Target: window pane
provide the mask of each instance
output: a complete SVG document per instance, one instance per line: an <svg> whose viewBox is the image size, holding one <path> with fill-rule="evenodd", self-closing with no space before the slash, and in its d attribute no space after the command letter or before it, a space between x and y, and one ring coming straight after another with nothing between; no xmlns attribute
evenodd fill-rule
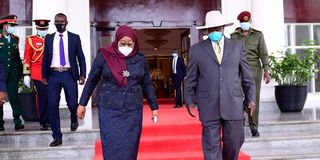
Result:
<svg viewBox="0 0 320 160"><path fill-rule="evenodd" d="M14 34L18 36L19 38L19 50L21 59L23 59L24 55L25 39L25 37L29 36L27 35L32 35L32 27L30 26L25 26L21 27L16 27Z"/></svg>
<svg viewBox="0 0 320 160"><path fill-rule="evenodd" d="M297 46L301 46L304 41L309 40L310 40L309 31L309 25L296 25L295 31L296 39L296 44Z"/></svg>
<svg viewBox="0 0 320 160"><path fill-rule="evenodd" d="M314 25L314 37L315 43L316 45L320 45L320 25Z"/></svg>

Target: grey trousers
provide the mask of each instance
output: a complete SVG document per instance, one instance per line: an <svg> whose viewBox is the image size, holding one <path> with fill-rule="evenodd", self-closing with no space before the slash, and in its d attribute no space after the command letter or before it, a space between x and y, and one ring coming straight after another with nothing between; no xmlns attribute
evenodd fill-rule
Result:
<svg viewBox="0 0 320 160"><path fill-rule="evenodd" d="M244 141L244 129L243 120L226 120L221 119L217 120L205 122L202 122L202 145L204 157L205 160L237 160L239 153L241 147ZM222 132L222 138L221 135L221 130Z"/></svg>

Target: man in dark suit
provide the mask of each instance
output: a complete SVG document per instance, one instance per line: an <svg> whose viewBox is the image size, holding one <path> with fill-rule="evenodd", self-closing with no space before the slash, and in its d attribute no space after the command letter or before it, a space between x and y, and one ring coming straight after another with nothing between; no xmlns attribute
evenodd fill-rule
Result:
<svg viewBox="0 0 320 160"><path fill-rule="evenodd" d="M178 108L182 107L183 104L182 101L181 84L184 79L184 78L186 75L186 69L183 58L179 57L178 54L177 50L173 50L172 57L173 55L173 57L171 65L170 79L172 83L175 90L175 98L176 104L174 107L174 108Z"/></svg>
<svg viewBox="0 0 320 160"><path fill-rule="evenodd" d="M59 13L55 17L55 21L54 23L57 29L58 30L54 33L46 36L45 40L44 55L42 65L42 73L43 83L49 85L47 86L48 92L48 109L49 119L51 126L52 134L54 141L49 145L52 147L57 146L62 144L62 135L60 127L59 109L59 105L61 89L64 89L66 101L71 114L70 116L71 120L71 131L76 131L78 127L78 122L76 112L77 108L78 92L77 80L79 80L79 84L83 85L85 81L86 71L86 67L85 58L82 50L81 43L79 35L66 31L66 27L68 23L66 15ZM78 63L80 67L80 74L79 72Z"/></svg>
<svg viewBox="0 0 320 160"><path fill-rule="evenodd" d="M223 36L224 26L232 25L232 23L228 23L219 11L209 11L206 16L206 25L198 28L208 30L208 39L200 42L194 45L190 48L189 60L185 82L185 102L190 115L194 116L192 109L196 108L196 103L198 108L199 116L202 126L202 146L205 160L237 160L240 149L244 141L244 114L244 104L253 115L255 107L255 84L252 76L250 67L247 61L246 50L243 44L237 41L231 40ZM221 139L223 143L223 148L221 145ZM243 102L244 98L247 103ZM222 139L220 136L222 131ZM243 89L244 97L242 93Z"/></svg>
<svg viewBox="0 0 320 160"><path fill-rule="evenodd" d="M4 67L2 60L0 58L0 106L1 110L3 107L4 102L5 104L6 98L6 79ZM0 131L3 131L4 129L4 127L2 126L0 126Z"/></svg>

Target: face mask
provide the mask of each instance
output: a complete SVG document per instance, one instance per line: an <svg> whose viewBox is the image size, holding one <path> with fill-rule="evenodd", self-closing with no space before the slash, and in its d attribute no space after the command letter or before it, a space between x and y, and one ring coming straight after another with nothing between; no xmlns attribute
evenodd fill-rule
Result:
<svg viewBox="0 0 320 160"><path fill-rule="evenodd" d="M47 30L37 30L38 35L41 37L45 37L47 33Z"/></svg>
<svg viewBox="0 0 320 160"><path fill-rule="evenodd" d="M15 29L15 27L13 26L8 26L7 31L9 34L13 34Z"/></svg>
<svg viewBox="0 0 320 160"><path fill-rule="evenodd" d="M241 23L240 24L240 28L245 31L248 31L250 28L250 22L243 22Z"/></svg>
<svg viewBox="0 0 320 160"><path fill-rule="evenodd" d="M123 55L128 56L133 50L133 48L126 46L122 46L118 47L118 49Z"/></svg>
<svg viewBox="0 0 320 160"><path fill-rule="evenodd" d="M215 31L213 32L212 32L207 36L209 37L211 41L218 42L221 40L223 34L221 33L223 32L219 32Z"/></svg>
<svg viewBox="0 0 320 160"><path fill-rule="evenodd" d="M178 54L176 53L172 53L173 58L174 57L178 56Z"/></svg>
<svg viewBox="0 0 320 160"><path fill-rule="evenodd" d="M65 30L66 25L64 24L55 24L57 31L60 33L64 32Z"/></svg>

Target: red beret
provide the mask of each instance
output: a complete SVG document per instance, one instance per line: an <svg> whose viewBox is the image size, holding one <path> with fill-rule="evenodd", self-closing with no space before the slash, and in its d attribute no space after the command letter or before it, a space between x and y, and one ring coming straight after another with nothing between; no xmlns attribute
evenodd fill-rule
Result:
<svg viewBox="0 0 320 160"><path fill-rule="evenodd" d="M238 15L237 20L242 21L249 21L251 18L251 13L248 11L244 11L242 12Z"/></svg>

